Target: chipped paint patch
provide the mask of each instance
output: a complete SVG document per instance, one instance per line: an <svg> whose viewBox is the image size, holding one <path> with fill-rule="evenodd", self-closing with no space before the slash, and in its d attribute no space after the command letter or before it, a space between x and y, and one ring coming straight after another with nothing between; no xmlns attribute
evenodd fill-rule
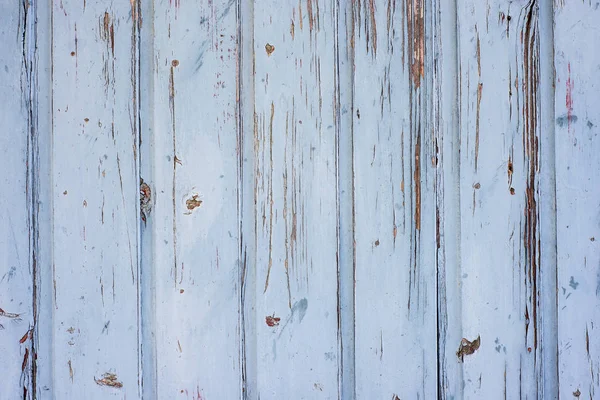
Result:
<svg viewBox="0 0 600 400"><path fill-rule="evenodd" d="M480 348L480 335L475 340L471 341L465 338L462 339L457 352L457 356L460 362L464 362L464 355L471 355Z"/></svg>
<svg viewBox="0 0 600 400"><path fill-rule="evenodd" d="M117 375L113 373L108 372L104 374L102 378L98 379L94 378L94 379L96 383L97 384L101 386L106 386L116 388L122 388L123 386L122 382L118 381L117 376Z"/></svg>

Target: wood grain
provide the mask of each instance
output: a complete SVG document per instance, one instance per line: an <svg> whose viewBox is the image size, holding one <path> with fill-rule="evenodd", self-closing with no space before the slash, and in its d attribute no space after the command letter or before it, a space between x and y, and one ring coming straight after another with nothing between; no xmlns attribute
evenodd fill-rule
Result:
<svg viewBox="0 0 600 400"><path fill-rule="evenodd" d="M434 187L435 150L428 116L431 75L429 46L426 42L425 29L431 15L426 9L424 1L392 2L356 1L354 5L354 32L353 36L355 69L354 82L354 150L355 198L354 207L356 251L356 285L355 289L356 313L356 395L358 399L377 398L435 398L437 391L436 373L437 369L436 324L436 293Z"/></svg>
<svg viewBox="0 0 600 400"><path fill-rule="evenodd" d="M32 399L33 384L32 379L34 358L33 327L34 322L33 289L35 267L33 263L33 203L31 158L34 153L32 148L31 81L33 72L29 49L31 14L29 7L19 1L0 5L0 40L2 44L0 54L0 98L4 100L0 112L0 119L5 130L0 137L0 169L3 173L0 182L0 265L0 373L2 380L0 387L0 398L13 398Z"/></svg>
<svg viewBox="0 0 600 400"><path fill-rule="evenodd" d="M236 0L99 2L67 0L48 2L33 0L0 5L0 118L6 133L0 136L0 190L0 398L288 399L406 399L597 398L600 352L597 342L599 274L598 173L600 169L596 103L600 7L592 2L399 0L297 0L250 2Z"/></svg>
<svg viewBox="0 0 600 400"><path fill-rule="evenodd" d="M53 385L45 396L60 398L139 398L138 271L137 245L139 213L138 145L136 12L135 3L116 3L111 6L99 3L62 0L52 5L52 92L51 163L52 239L53 260L46 268L52 269L53 303L53 325L44 327L53 338Z"/></svg>
<svg viewBox="0 0 600 400"><path fill-rule="evenodd" d="M238 162L237 81L237 63L238 57L236 4L232 1L186 2L160 2L156 1L144 35L150 35L152 57L151 80L151 100L143 112L146 123L142 140L150 142L142 176L152 191L151 208L143 225L144 234L152 237L150 246L144 247L145 266L154 280L154 305L146 315L154 324L155 359L146 368L156 369L145 381L154 388L147 395L158 398L238 398L241 392L240 321L241 266L238 253L240 244L238 195L240 182Z"/></svg>
<svg viewBox="0 0 600 400"><path fill-rule="evenodd" d="M540 291L541 248L540 243L540 98L539 93L540 75L539 12L537 2L519 2L496 1L491 3L461 2L458 6L460 133L460 199L461 221L460 232L463 336L470 341L481 337L481 346L475 353L464 357L464 398L494 398L502 393L509 398L538 396L541 332Z"/></svg>
<svg viewBox="0 0 600 400"><path fill-rule="evenodd" d="M598 127L600 123L600 114L597 107L597 93L600 86L598 71L600 67L600 55L596 49L600 34L597 28L600 11L597 3L559 2L555 3L555 55L556 77L555 117L556 131L556 170L558 289L558 348L559 392L560 398L597 398L600 390L598 378L600 359L600 349L598 340L600 277L599 273L600 255L598 248L600 229L598 194L600 165Z"/></svg>
<svg viewBox="0 0 600 400"><path fill-rule="evenodd" d="M339 345L338 340L338 257L337 146L336 113L338 105L335 89L337 78L335 56L337 1L265 1L254 4L255 112L254 148L255 178L255 229L256 253L251 262L256 267L256 348L257 358L256 395L262 399L288 398L305 399L338 398Z"/></svg>

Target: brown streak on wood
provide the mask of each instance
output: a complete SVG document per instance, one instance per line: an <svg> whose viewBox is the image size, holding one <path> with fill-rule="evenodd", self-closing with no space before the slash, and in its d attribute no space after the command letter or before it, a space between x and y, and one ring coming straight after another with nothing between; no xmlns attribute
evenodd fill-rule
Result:
<svg viewBox="0 0 600 400"><path fill-rule="evenodd" d="M312 34L313 30L314 24L314 19L312 7L312 0L307 0L307 10L309 22L309 30Z"/></svg>
<svg viewBox="0 0 600 400"><path fill-rule="evenodd" d="M374 0L369 0L370 19L371 35L371 36L373 55L376 56L377 50L377 29L376 25L375 6Z"/></svg>
<svg viewBox="0 0 600 400"><path fill-rule="evenodd" d="M406 18L410 65L410 71L415 88L420 88L421 79L424 75L424 58L425 46L424 23L424 7L423 0L406 0Z"/></svg>
<svg viewBox="0 0 600 400"><path fill-rule="evenodd" d="M271 269L272 267L272 250L273 228L273 189L272 185L273 171L273 131L274 109L274 104L272 101L271 106L270 120L269 127L269 152L270 162L269 185L269 195L268 199L269 203L269 257L267 274L265 284L264 292L265 294L268 287Z"/></svg>
<svg viewBox="0 0 600 400"><path fill-rule="evenodd" d="M478 85L477 94L476 117L476 125L475 146L475 150L474 163L475 171L477 171L478 165L479 141L480 143L480 109L482 94L483 83L479 82Z"/></svg>
<svg viewBox="0 0 600 400"><path fill-rule="evenodd" d="M416 230L420 230L421 216L421 175L420 160L421 140L421 136L418 132L416 140L417 139L415 146L415 161L414 180L415 202L414 216L415 222Z"/></svg>
<svg viewBox="0 0 600 400"><path fill-rule="evenodd" d="M74 380L74 371L72 366L72 362L70 359L68 362L69 372L69 374L71 382L72 384Z"/></svg>
<svg viewBox="0 0 600 400"><path fill-rule="evenodd" d="M537 350L538 340L538 294L539 244L539 236L537 232L538 213L537 206L537 192L536 188L539 152L538 147L538 102L537 98L539 75L539 45L537 25L536 3L531 2L528 9L523 33L523 79L524 99L523 114L524 126L523 135L525 158L528 162L527 168L528 172L527 176L526 201L524 212L525 220L525 227L523 235L523 243L525 251L525 263L527 270L527 277L531 286L531 293L529 297L532 311L533 327L533 348Z"/></svg>
<svg viewBox="0 0 600 400"><path fill-rule="evenodd" d="M28 361L29 357L29 348L25 348L25 351L24 356L22 362L21 371L24 372L27 366Z"/></svg>
<svg viewBox="0 0 600 400"><path fill-rule="evenodd" d="M0 317L10 318L12 319L16 319L20 318L20 314L14 313L5 312L4 310L0 308Z"/></svg>

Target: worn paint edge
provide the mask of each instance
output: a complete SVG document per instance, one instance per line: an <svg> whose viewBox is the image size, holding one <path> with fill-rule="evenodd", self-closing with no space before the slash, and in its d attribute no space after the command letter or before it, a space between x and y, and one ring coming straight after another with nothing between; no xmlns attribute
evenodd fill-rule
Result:
<svg viewBox="0 0 600 400"><path fill-rule="evenodd" d="M26 34L27 46L25 56L30 67L29 76L29 107L30 111L29 132L30 147L28 153L28 161L30 169L28 188L31 217L30 234L32 239L31 258L33 294L32 298L33 320L31 339L31 385L30 398L46 398L53 391L54 377L53 345L54 337L53 330L54 308L52 267L53 263L53 233L51 156L53 139L52 110L52 3L32 0L27 3L30 8Z"/></svg>
<svg viewBox="0 0 600 400"><path fill-rule="evenodd" d="M156 398L158 382L155 329L156 331L156 294L155 287L156 273L154 264L156 248L155 244L156 238L153 218L148 218L144 224L140 218L139 208L137 208L138 222L138 265L139 315L138 319L139 339L139 372L140 396L145 399L152 399ZM138 175L152 186L155 181L155 164L156 156L154 146L154 102L155 94L154 81L155 77L154 42L154 0L135 0L140 14L137 33L138 69L138 135Z"/></svg>
<svg viewBox="0 0 600 400"><path fill-rule="evenodd" d="M434 125L436 164L435 182L436 226L437 326L438 351L437 360L437 399L462 398L462 365L457 363L455 357L456 348L462 337L462 326L454 321L462 321L462 306L460 290L456 284L459 280L460 272L460 191L460 155L458 145L460 141L459 120L455 113L455 107L459 104L457 75L459 71L457 1L433 0L433 51L437 59L433 66L434 72L432 121Z"/></svg>
<svg viewBox="0 0 600 400"><path fill-rule="evenodd" d="M250 399L259 398L257 383L258 372L257 368L256 307L256 271L255 262L256 246L255 217L254 210L255 200L254 185L256 168L254 154L255 76L254 29L254 2L238 0L236 5L237 31L237 80L236 84L238 152L238 178L239 252L238 256L240 285L238 313L240 331L239 335L240 389L240 399Z"/></svg>
<svg viewBox="0 0 600 400"><path fill-rule="evenodd" d="M353 119L354 111L354 47L351 40L354 30L354 15L351 2L338 1L335 5L335 68L336 84L335 89L336 164L337 204L337 231L338 317L338 398L352 400L356 398L355 359L355 276L356 258L354 242L355 222L355 206L354 147Z"/></svg>
<svg viewBox="0 0 600 400"><path fill-rule="evenodd" d="M554 43L554 3L542 0L539 4L539 27L540 31L539 44L540 58L539 62L540 72L539 78L540 106L540 128L541 132L540 149L540 168L541 172L540 183L540 193L544 194L540 199L540 265L541 294L540 298L541 322L541 364L538 370L538 398L549 399L558 399L559 395L558 340L558 309L557 238L556 181L555 111L555 86Z"/></svg>
<svg viewBox="0 0 600 400"><path fill-rule="evenodd" d="M28 209L27 224L29 233L28 254L28 261L32 279L32 290L31 307L32 313L29 330L34 332L25 350L25 357L23 361L23 375L21 379L23 387L23 400L34 398L37 390L37 362L36 357L39 335L38 319L39 291L38 257L40 244L39 239L39 200L40 196L39 189L40 177L39 170L39 144L38 139L39 133L37 121L38 111L36 106L38 99L37 93L38 89L37 80L37 30L35 21L37 16L37 2L22 1L20 7L22 7L23 29L23 60L25 71L25 79L26 89L23 94L26 103L27 113L27 151L26 184Z"/></svg>

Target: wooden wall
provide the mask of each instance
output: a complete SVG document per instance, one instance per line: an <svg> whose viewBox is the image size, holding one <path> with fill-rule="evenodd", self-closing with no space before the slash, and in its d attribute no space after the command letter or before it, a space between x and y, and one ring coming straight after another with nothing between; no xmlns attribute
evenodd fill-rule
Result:
<svg viewBox="0 0 600 400"><path fill-rule="evenodd" d="M600 108L600 3L584 0L297 0L137 0L113 2L90 0L22 0L0 4L0 121L4 130L0 145L0 399L517 399L600 398Z"/></svg>

